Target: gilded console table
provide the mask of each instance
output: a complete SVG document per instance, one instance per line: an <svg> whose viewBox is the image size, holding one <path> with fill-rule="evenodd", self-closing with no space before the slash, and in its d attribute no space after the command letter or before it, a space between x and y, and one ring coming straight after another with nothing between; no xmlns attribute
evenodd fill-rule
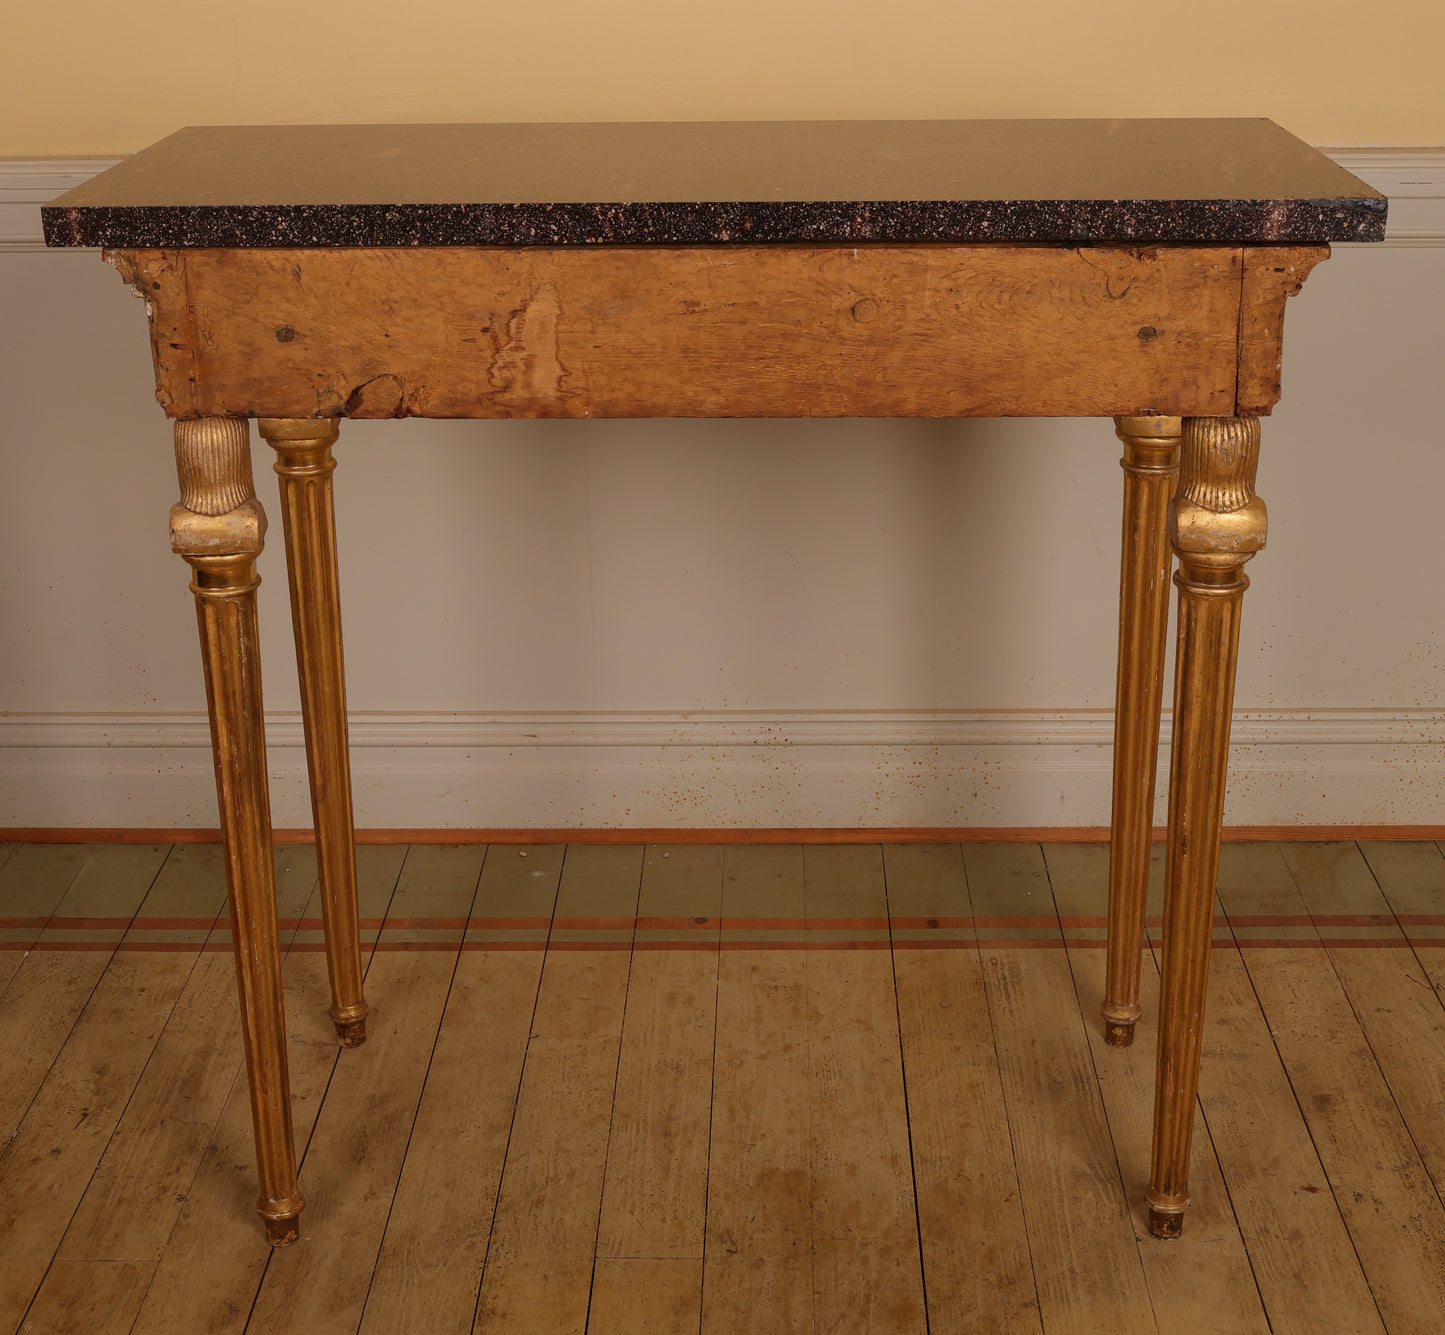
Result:
<svg viewBox="0 0 1445 1335"><path fill-rule="evenodd" d="M1172 549L1179 595L1162 987L1149 1211L1154 1234L1177 1235L1184 1213L1245 564L1265 545L1266 509L1254 492L1260 419L1278 398L1284 304L1333 242L1381 239L1386 203L1376 192L1267 120L302 127L185 129L60 198L43 212L48 244L99 247L147 303L159 401L173 421L181 497L170 518L172 548L191 565L209 699L264 1219L273 1244L294 1240L301 1206L291 1134L257 642L255 564L267 527L252 484L248 418L277 454L336 1030L343 1046L362 1042L364 1026L331 471L340 418L349 417L1113 416L1125 473L1105 1028L1112 1044L1129 1043L1136 1018Z"/></svg>

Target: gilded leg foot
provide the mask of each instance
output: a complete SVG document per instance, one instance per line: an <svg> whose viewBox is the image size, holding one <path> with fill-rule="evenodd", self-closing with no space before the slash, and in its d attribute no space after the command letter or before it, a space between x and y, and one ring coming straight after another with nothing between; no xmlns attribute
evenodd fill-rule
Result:
<svg viewBox="0 0 1445 1335"><path fill-rule="evenodd" d="M289 1246L299 1239L299 1213L304 1203L298 1195L294 1200L277 1203L268 1209L268 1203L263 1202L260 1208L265 1224L266 1239L271 1246L276 1248ZM287 1209L291 1213L283 1213Z"/></svg>
<svg viewBox="0 0 1445 1335"><path fill-rule="evenodd" d="M334 1007L330 1013L340 1046L346 1048L361 1046L365 1042L367 1013L364 1009L360 1015L350 1018L344 1016L338 1017Z"/></svg>
<svg viewBox="0 0 1445 1335"><path fill-rule="evenodd" d="M1184 1208L1164 1208L1148 1203L1148 1225L1150 1234L1156 1238L1168 1240L1181 1238L1184 1215Z"/></svg>
<svg viewBox="0 0 1445 1335"><path fill-rule="evenodd" d="M1139 1006L1111 1008L1107 1001L1104 1007L1105 1039L1108 1046L1125 1047L1132 1045L1135 1033L1135 1026L1142 1012Z"/></svg>

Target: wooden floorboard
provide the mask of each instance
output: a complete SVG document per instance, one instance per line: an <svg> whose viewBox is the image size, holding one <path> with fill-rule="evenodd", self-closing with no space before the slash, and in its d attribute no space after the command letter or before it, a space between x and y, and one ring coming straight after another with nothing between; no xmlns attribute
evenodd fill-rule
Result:
<svg viewBox="0 0 1445 1335"><path fill-rule="evenodd" d="M814 1315L816 1329L850 1335L878 1331L923 1335L927 1328L896 998L886 929L861 925L887 920L888 908L880 847L835 845L804 848L805 919L808 925L806 984Z"/></svg>
<svg viewBox="0 0 1445 1335"><path fill-rule="evenodd" d="M805 913L803 847L795 845L729 847L725 863L721 949L718 962L717 1012L701 1330L708 1335L814 1330L814 1295L806 957L796 928L780 928L764 939L766 948L741 948L744 922L764 917L800 924Z"/></svg>
<svg viewBox="0 0 1445 1335"><path fill-rule="evenodd" d="M127 1335L154 1268L153 1263L133 1261L56 1260L52 1263L40 1296L25 1319L23 1330L28 1335Z"/></svg>
<svg viewBox="0 0 1445 1335"><path fill-rule="evenodd" d="M1414 949L1393 917L1390 906L1356 843L1284 844L1280 848L1306 907L1317 922L1321 940L1418 1153L1439 1195L1445 1188L1445 1002L1433 991L1421 961L1431 951ZM1328 923L1332 916L1350 920L1337 926Z"/></svg>
<svg viewBox="0 0 1445 1335"><path fill-rule="evenodd" d="M599 1225L588 1328L592 1335L625 1335L634 1330L696 1331L700 1328L718 977L717 943L722 905L724 848L717 846L647 847L639 899L637 938L631 967Z"/></svg>
<svg viewBox="0 0 1445 1335"><path fill-rule="evenodd" d="M1429 842L1407 843L1358 844L1361 853L1412 948L1424 978L1445 1005L1445 917L1445 857L1437 844Z"/></svg>
<svg viewBox="0 0 1445 1335"><path fill-rule="evenodd" d="M57 1255L60 1259L159 1261L239 1069L240 1026L228 913L212 929L70 1225ZM317 880L312 849L278 849L278 915L285 919L301 916Z"/></svg>
<svg viewBox="0 0 1445 1335"><path fill-rule="evenodd" d="M1382 1318L1391 1332L1438 1332L1445 1307L1445 1212L1334 967L1311 922L1279 845L1231 846L1221 861L1220 896L1242 948L1241 954ZM1280 949L1248 948L1251 916L1305 914L1297 947Z"/></svg>
<svg viewBox="0 0 1445 1335"><path fill-rule="evenodd" d="M367 1290L356 1280L375 1266L456 964L486 850L476 846L431 846L408 851L367 975L370 1011L365 1044L340 1054L301 1164L301 1185L308 1199L300 1244L272 1251L247 1329L272 1335L333 1329L355 1330L361 1321Z"/></svg>
<svg viewBox="0 0 1445 1335"><path fill-rule="evenodd" d="M1130 1207L1141 1259L1159 1328L1173 1335L1210 1335L1221 1330L1246 1335L1268 1335L1269 1324L1203 1114L1196 1111L1189 1179L1188 1247L1157 1244L1148 1234L1145 1200L1151 1143L1159 978L1151 953L1145 956L1141 973L1141 1015L1131 1047L1110 1047L1104 1040L1102 1016L1106 957L1098 927L1065 925L1067 955L1114 1146ZM1099 918L1107 912L1109 849L1101 846L1055 845L1044 849L1055 905L1064 924Z"/></svg>
<svg viewBox="0 0 1445 1335"><path fill-rule="evenodd" d="M293 1103L306 1209L298 1245L272 1253L260 1232L219 848L208 845L0 845L0 1330L115 1335L439 1332L1102 1332L1436 1332L1445 1306L1445 856L1433 842L1233 844L1224 851L1185 1238L1164 1245L1144 1227L1159 962L1145 949L1139 1038L1130 1050L1106 1047L1099 1022L1108 849L1092 844L367 845L358 857L370 1040L339 1054L329 1022L313 849L292 843L276 850Z"/></svg>
<svg viewBox="0 0 1445 1335"><path fill-rule="evenodd" d="M40 936L52 915L90 856L94 846L87 844L70 845L13 845L10 856L0 864L0 956L0 1000L26 960L29 948Z"/></svg>
<svg viewBox="0 0 1445 1335"><path fill-rule="evenodd" d="M1156 1333L1154 1314L1056 915L1041 848L1036 845L978 845L964 846L964 862L1017 1166L1035 1279L1046 1335L1101 1330ZM1023 926L999 921L1023 918Z"/></svg>
<svg viewBox="0 0 1445 1335"><path fill-rule="evenodd" d="M203 1335L234 1335L245 1328L270 1256L255 1213L256 1189L249 1096L236 1045L236 1075L136 1319L132 1335L169 1335L179 1329ZM292 1111L297 1154L304 1155L340 1052L326 1011L331 998L320 930L308 925L320 920L319 888L314 889L283 961ZM358 848L358 884L363 962L368 963L380 931L367 925L384 920L407 852L405 848Z"/></svg>
<svg viewBox="0 0 1445 1335"><path fill-rule="evenodd" d="M907 1093L913 1171L928 1312L935 1329L1036 1335L1042 1328L1006 1106L960 848L957 844L888 846L884 855L903 1066Z"/></svg>
<svg viewBox="0 0 1445 1335"><path fill-rule="evenodd" d="M626 942L608 941L612 949L547 949L473 1328L489 1335L541 1335L586 1329L631 956L630 933ZM642 845L568 847L557 896L556 920L632 918L636 914L642 871Z"/></svg>
<svg viewBox="0 0 1445 1335"><path fill-rule="evenodd" d="M0 1329L17 1328L38 1289L194 966L226 898L217 849L198 845L190 850L173 849L61 1050L0 1160ZM144 920L177 917L190 925L160 932L169 950L126 949L151 946ZM36 1201L46 1204L43 1213L32 1209Z"/></svg>
<svg viewBox="0 0 1445 1335"><path fill-rule="evenodd" d="M461 952L376 1266L370 1280L361 1330L368 1335L410 1331L463 1335L471 1330L542 970L543 950L493 950ZM487 849L471 917L550 919L556 901L564 849L549 847Z"/></svg>
<svg viewBox="0 0 1445 1335"><path fill-rule="evenodd" d="M96 846L35 940L41 948L26 953L0 998L0 1031L6 1038L0 1049L0 1138L9 1140L84 1009L166 857L167 846ZM90 925L98 917L109 920L105 928ZM86 924L83 929L70 926L78 920Z"/></svg>

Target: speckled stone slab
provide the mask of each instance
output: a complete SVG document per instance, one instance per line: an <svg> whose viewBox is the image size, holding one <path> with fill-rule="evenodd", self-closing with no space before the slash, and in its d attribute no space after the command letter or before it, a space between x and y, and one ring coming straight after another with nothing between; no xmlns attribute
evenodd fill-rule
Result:
<svg viewBox="0 0 1445 1335"><path fill-rule="evenodd" d="M42 210L47 245L133 248L925 242L982 242L1302 244L1383 239L1386 198L1306 144L1266 119L1157 119L199 127L182 130L62 196Z"/></svg>

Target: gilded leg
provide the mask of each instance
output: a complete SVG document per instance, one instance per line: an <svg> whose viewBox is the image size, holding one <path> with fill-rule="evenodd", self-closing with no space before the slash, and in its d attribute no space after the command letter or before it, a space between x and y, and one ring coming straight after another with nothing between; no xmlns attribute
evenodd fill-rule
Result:
<svg viewBox="0 0 1445 1335"><path fill-rule="evenodd" d="M221 828L226 866L260 1188L259 1207L270 1243L280 1246L295 1241L304 1200L298 1189L291 1119L264 732L255 592L259 582L255 567L265 534L265 516L254 495L246 420L220 417L174 423L181 502L170 511L171 544L192 568L211 726Z"/></svg>
<svg viewBox="0 0 1445 1335"><path fill-rule="evenodd" d="M1242 567L1266 543L1266 508L1254 491L1259 449L1258 418L1187 418L1183 424L1179 493L1170 510L1169 532L1180 567L1174 579L1179 588L1178 637L1170 788L1163 960L1151 1175L1147 1196L1151 1232L1158 1237L1178 1237L1187 1205L1187 1179L1197 1088L1242 598L1248 582Z"/></svg>
<svg viewBox="0 0 1445 1335"><path fill-rule="evenodd" d="M1181 419L1169 417L1116 417L1116 432L1124 446L1124 500L1109 887L1109 923L1104 1017L1106 1042L1118 1046L1131 1045L1140 1011L1138 1003L1161 709L1171 558L1165 520L1178 475Z"/></svg>
<svg viewBox="0 0 1445 1335"><path fill-rule="evenodd" d="M259 430L276 451L296 648L332 1002L330 1013L342 1047L363 1043L368 1007L364 1001L356 883L356 868L332 479L335 463L331 450L339 432L335 420L260 419Z"/></svg>

